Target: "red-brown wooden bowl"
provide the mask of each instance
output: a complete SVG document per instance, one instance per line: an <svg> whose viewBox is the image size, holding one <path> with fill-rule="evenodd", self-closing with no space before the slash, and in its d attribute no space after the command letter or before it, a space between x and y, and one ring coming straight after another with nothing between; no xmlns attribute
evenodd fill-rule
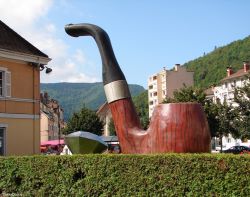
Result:
<svg viewBox="0 0 250 197"><path fill-rule="evenodd" d="M123 99L110 104L110 106L122 152L123 153L164 153L168 152L183 153L195 153L210 152L210 147L211 140L210 133L206 117L201 105L196 103L177 103L161 104L155 107L148 130L146 131L140 129L140 125L136 114L130 100Z"/></svg>

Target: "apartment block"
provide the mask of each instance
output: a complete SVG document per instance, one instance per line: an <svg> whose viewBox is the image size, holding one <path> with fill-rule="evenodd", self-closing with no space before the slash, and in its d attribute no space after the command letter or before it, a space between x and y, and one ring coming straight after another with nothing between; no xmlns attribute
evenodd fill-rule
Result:
<svg viewBox="0 0 250 197"><path fill-rule="evenodd" d="M232 104L234 107L235 105L234 101L233 103L234 95L234 89L238 87L243 87L247 81L248 80L249 82L249 79L246 78L246 75L249 74L250 69L249 68L249 61L245 61L244 60L242 69L241 69L234 73L232 68L230 67L227 68L227 74L225 78L221 80L220 84L218 86L214 87L213 86L214 98L214 102L219 102L223 103L225 102L228 104Z"/></svg>
<svg viewBox="0 0 250 197"><path fill-rule="evenodd" d="M250 72L250 68L249 61L245 61L244 60L242 69L237 70L239 71L234 72L232 68L230 67L227 68L225 78L222 79L218 85L207 90L209 93L212 89L212 94L209 94L209 98L211 98L212 99L214 103L226 103L229 105L233 105L231 106L236 107L237 105L234 101L234 92L235 88L242 87L244 87L246 83L250 82L248 77L247 77ZM222 145L223 149L227 149L233 146L238 145L242 145L249 146L250 142L250 140L246 141L247 142L242 142L241 139L234 139L232 135L230 134L226 136L223 136L222 141ZM214 137L212 140L212 148L217 150L220 149L219 138Z"/></svg>
<svg viewBox="0 0 250 197"><path fill-rule="evenodd" d="M155 106L163 102L165 100L164 99L173 97L173 92L181 88L185 85L188 87L193 85L194 83L193 77L194 73L195 72L187 71L185 67L184 67L179 64L175 64L174 68L171 70L166 70L164 66L163 70L149 77L148 82L148 90L149 112L149 117L151 117Z"/></svg>

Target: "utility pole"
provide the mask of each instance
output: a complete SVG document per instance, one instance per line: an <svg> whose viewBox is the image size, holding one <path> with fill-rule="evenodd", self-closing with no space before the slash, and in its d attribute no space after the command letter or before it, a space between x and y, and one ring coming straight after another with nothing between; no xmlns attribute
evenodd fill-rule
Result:
<svg viewBox="0 0 250 197"><path fill-rule="evenodd" d="M57 109L58 123L58 128L59 142L59 148L61 145L61 140L60 142L61 134L60 121L60 107L58 103Z"/></svg>

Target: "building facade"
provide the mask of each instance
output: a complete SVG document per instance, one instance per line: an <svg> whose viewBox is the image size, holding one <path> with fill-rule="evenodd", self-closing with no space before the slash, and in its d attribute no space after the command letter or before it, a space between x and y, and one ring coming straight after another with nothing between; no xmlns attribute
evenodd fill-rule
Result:
<svg viewBox="0 0 250 197"><path fill-rule="evenodd" d="M227 76L223 79L221 81L220 85L217 86L213 88L214 96L214 102L219 102L223 103L225 102L234 106L236 104L233 102L234 96L234 89L238 87L243 87L246 82L246 76L249 72L249 63L250 62L246 61L244 62L243 63L243 68L234 73L233 74L233 69L230 67L227 68Z"/></svg>
<svg viewBox="0 0 250 197"><path fill-rule="evenodd" d="M223 104L224 102L235 107L236 105L233 100L234 100L234 89L238 87L243 87L247 81L247 79L249 83L249 79L245 77L248 75L250 70L249 71L250 66L248 61L244 61L243 64L243 68L234 73L232 68L230 67L227 68L226 76L225 78L221 80L220 84L214 87L212 87L213 95L212 100L213 98L213 102L217 103L219 102ZM244 145L249 146L250 144L250 140L243 142L239 139L234 139L230 133L228 136L223 136L222 141L222 143L223 149L227 149L235 145ZM219 139L217 138L213 138L212 141L213 146L214 145L213 149L218 149L220 148Z"/></svg>
<svg viewBox="0 0 250 197"><path fill-rule="evenodd" d="M23 38L0 20L0 155L31 155L40 153L40 104L39 106L40 98L40 67L45 65L51 60L48 56L39 50Z"/></svg>
<svg viewBox="0 0 250 197"><path fill-rule="evenodd" d="M103 135L106 136L110 136L109 125L112 118L112 116L111 111L107 102L105 102L98 110L96 113L100 119L103 123L104 124L103 127Z"/></svg>
<svg viewBox="0 0 250 197"><path fill-rule="evenodd" d="M45 142L45 141L61 139L62 137L62 129L65 128L66 124L64 121L64 111L57 100L53 99L50 99L48 93L46 92L40 94L40 98L41 102L40 103L40 111L41 115L40 118L41 138L41 142Z"/></svg>
<svg viewBox="0 0 250 197"><path fill-rule="evenodd" d="M181 66L178 64L176 64L173 70L166 70L165 68L161 71L149 77L148 82L148 90L149 112L149 117L151 117L155 106L161 103L168 97L170 98L173 97L173 93L177 90L183 87L184 87L184 83L187 87L194 85L194 81L193 78L194 72L187 71L185 67Z"/></svg>

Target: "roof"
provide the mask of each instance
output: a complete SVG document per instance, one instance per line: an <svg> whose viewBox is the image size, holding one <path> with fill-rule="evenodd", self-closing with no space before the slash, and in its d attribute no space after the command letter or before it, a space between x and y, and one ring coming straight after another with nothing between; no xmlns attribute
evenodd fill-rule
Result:
<svg viewBox="0 0 250 197"><path fill-rule="evenodd" d="M235 73L231 74L230 76L226 77L221 80L222 82L232 79L242 77L248 74L250 72L244 72L244 69L241 69L239 70Z"/></svg>
<svg viewBox="0 0 250 197"><path fill-rule="evenodd" d="M116 136L101 136L102 140L105 142L118 142L118 137Z"/></svg>
<svg viewBox="0 0 250 197"><path fill-rule="evenodd" d="M212 87L207 89L206 88L205 93L208 97L209 96L214 94L213 89Z"/></svg>
<svg viewBox="0 0 250 197"><path fill-rule="evenodd" d="M106 102L100 106L96 113L99 114L104 112L104 113L109 110L109 107L108 102Z"/></svg>
<svg viewBox="0 0 250 197"><path fill-rule="evenodd" d="M0 49L23 53L26 54L33 55L37 56L44 57L48 58L48 55L45 54L38 49L22 37L4 23L0 20Z"/></svg>

